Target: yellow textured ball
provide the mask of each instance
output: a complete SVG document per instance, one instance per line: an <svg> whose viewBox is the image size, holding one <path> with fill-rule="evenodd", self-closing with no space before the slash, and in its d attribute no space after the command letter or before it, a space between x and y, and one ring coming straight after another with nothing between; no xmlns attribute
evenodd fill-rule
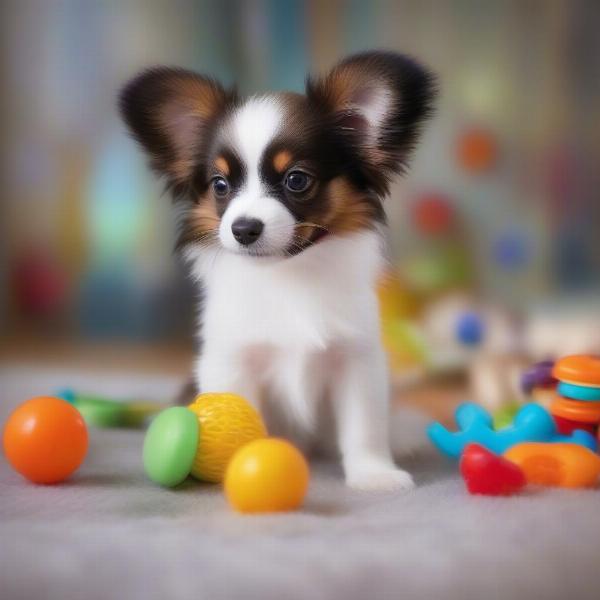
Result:
<svg viewBox="0 0 600 600"><path fill-rule="evenodd" d="M198 448L191 472L193 476L201 480L211 482L221 482L230 459L240 447L254 440L266 437L267 433L263 422L259 414L253 406L241 396L228 393L206 393L199 396L187 407L197 415L200 425L200 432Z"/></svg>

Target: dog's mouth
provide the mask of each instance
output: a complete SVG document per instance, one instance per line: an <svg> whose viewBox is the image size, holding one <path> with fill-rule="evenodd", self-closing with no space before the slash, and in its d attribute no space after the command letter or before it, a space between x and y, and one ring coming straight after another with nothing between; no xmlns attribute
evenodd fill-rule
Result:
<svg viewBox="0 0 600 600"><path fill-rule="evenodd" d="M296 256L319 242L330 235L329 231L322 227L315 227L311 235L305 238L296 238L284 247L273 247L261 241L260 239L251 245L245 246L241 244L235 249L229 248L225 249L235 254L259 259L276 258L290 258Z"/></svg>
<svg viewBox="0 0 600 600"><path fill-rule="evenodd" d="M299 243L295 243L288 248L288 252L289 256L294 256L311 247L330 235L330 232L324 228L315 228L313 232L310 237Z"/></svg>
<svg viewBox="0 0 600 600"><path fill-rule="evenodd" d="M249 246L244 246L240 244L238 248L231 248L226 246L222 246L226 251L239 256L249 257L255 259L284 258L289 255L289 251L286 249L281 249L270 247L259 242L257 242Z"/></svg>
<svg viewBox="0 0 600 600"><path fill-rule="evenodd" d="M276 258L283 257L285 253L284 252L266 248L254 247L242 247L235 251L233 251L237 254L250 257L259 259L264 258Z"/></svg>

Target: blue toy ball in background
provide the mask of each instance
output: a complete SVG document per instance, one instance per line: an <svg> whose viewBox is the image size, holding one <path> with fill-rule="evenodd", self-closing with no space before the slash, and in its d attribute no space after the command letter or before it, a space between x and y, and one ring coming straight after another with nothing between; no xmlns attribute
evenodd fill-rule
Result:
<svg viewBox="0 0 600 600"><path fill-rule="evenodd" d="M482 317L478 313L472 312L468 312L460 315L456 321L455 330L456 337L460 343L469 346L475 346L480 344L483 340L485 332L485 324Z"/></svg>
<svg viewBox="0 0 600 600"><path fill-rule="evenodd" d="M531 255L531 241L525 233L515 229L502 232L492 244L492 257L495 263L504 270L511 271L515 271L527 266L530 261Z"/></svg>

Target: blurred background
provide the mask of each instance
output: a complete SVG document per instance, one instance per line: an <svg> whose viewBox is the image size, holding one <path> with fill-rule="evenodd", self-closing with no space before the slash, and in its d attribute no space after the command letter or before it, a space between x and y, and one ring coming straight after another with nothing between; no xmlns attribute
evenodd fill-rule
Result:
<svg viewBox="0 0 600 600"><path fill-rule="evenodd" d="M174 225L170 205L118 118L115 101L120 86L140 69L155 64L175 64L210 74L248 94L272 88L302 91L306 72L323 72L348 52L385 47L415 56L439 76L440 98L408 175L396 184L387 205L390 219L390 272L380 287L383 333L399 384L433 379L442 372L466 374L480 397L503 399L514 392L501 389L509 370L524 362L579 351L600 351L600 5L594 0L319 1L267 0L78 2L46 0L5 0L0 6L0 31L3 84L0 98L2 187L0 195L0 357L5 364L88 365L185 374L191 364L194 310L193 291L173 253Z"/></svg>

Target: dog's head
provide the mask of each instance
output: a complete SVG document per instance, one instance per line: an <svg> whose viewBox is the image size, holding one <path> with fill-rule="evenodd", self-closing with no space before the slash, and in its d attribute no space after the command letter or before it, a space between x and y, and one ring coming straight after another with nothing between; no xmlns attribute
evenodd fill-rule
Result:
<svg viewBox="0 0 600 600"><path fill-rule="evenodd" d="M375 226L384 219L382 203L393 174L402 172L416 142L422 122L430 112L434 91L433 79L428 72L408 57L388 52L368 52L346 58L323 78L307 80L306 94L278 93L241 99L234 90L225 90L217 81L185 70L159 67L144 72L125 86L119 101L124 120L150 156L153 169L164 176L175 197L187 200L179 246L219 245L232 252L254 256L294 256L329 235L341 235Z"/></svg>

